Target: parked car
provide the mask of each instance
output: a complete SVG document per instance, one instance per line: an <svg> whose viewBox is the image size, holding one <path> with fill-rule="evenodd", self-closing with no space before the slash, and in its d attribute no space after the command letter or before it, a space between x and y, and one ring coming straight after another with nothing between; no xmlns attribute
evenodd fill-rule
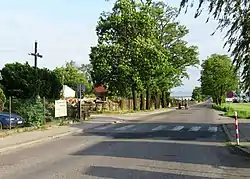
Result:
<svg viewBox="0 0 250 179"><path fill-rule="evenodd" d="M21 126L19 127L23 126L24 122L24 120L21 116L14 113L11 113L11 118L8 117L10 117L9 114L9 113L0 112L0 129L9 128L11 123L11 127L17 127Z"/></svg>

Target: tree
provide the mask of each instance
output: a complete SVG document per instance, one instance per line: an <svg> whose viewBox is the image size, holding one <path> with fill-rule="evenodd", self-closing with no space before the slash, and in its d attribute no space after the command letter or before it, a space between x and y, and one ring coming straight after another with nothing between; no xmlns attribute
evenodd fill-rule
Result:
<svg viewBox="0 0 250 179"><path fill-rule="evenodd" d="M172 88L182 85L182 79L189 76L186 71L188 66L195 66L199 64L198 53L198 48L195 46L189 46L187 42L182 39L190 32L186 27L175 21L175 19L178 15L178 9L170 7L166 4L161 1L154 4L154 6L160 13L156 16L158 24L157 29L159 34L158 39L162 46L165 50L165 54L168 54L169 58L168 59L168 64L171 68L171 70L163 70L161 78L160 79L158 75L158 85L162 94L162 103L164 107L165 92L168 92Z"/></svg>
<svg viewBox="0 0 250 179"><path fill-rule="evenodd" d="M201 89L203 94L206 95L212 96L213 100L216 104L221 104L227 92L233 90L237 89L238 85L238 77L236 72L235 74L235 68L236 67L231 64L231 58L226 55L213 54L205 60L202 64L201 79Z"/></svg>
<svg viewBox="0 0 250 179"><path fill-rule="evenodd" d="M92 84L91 74L92 66L91 64L82 64L78 69L83 72L83 75L84 73L89 83Z"/></svg>
<svg viewBox="0 0 250 179"><path fill-rule="evenodd" d="M134 109L136 109L135 100L139 91L141 97L141 103L144 98L144 93L146 90L147 108L149 110L149 101L151 91L157 104L156 107L159 108L159 91L163 94L173 87L180 84L181 80L180 77L187 76L186 67L198 63L197 52L197 48L188 46L182 39L188 32L184 27L175 22L172 22L173 16L178 15L176 10L174 14L173 9L162 2L156 3L151 0L132 1L130 0L117 0L111 13L102 13L96 29L98 38L98 45L91 48L90 60L92 67L91 75L95 85L104 85L114 94L125 97L133 96ZM162 95L162 104L163 102L164 95ZM145 105L141 104L141 109Z"/></svg>
<svg viewBox="0 0 250 179"><path fill-rule="evenodd" d="M204 100L204 94L203 96L201 87L196 86L193 90L192 95L192 99L199 102Z"/></svg>
<svg viewBox="0 0 250 179"><path fill-rule="evenodd" d="M154 64L156 64L165 55L158 51L157 53L157 42L154 37L156 37L154 33L156 22L148 12L151 1L145 1L145 3L139 3L128 0L117 0L113 8L111 13L103 13L101 16L96 29L98 37L98 45L92 48L90 56L93 68L92 73L92 78L95 84L105 84L109 90L112 91L121 96L130 96L132 93L134 110L136 110L136 91L141 91L143 83L141 77L141 72L143 71L145 76L149 76L155 68ZM154 56L154 60L152 60L152 56L145 57L147 50L153 51ZM147 55L151 55L148 52Z"/></svg>
<svg viewBox="0 0 250 179"><path fill-rule="evenodd" d="M26 98L31 98L35 96L35 91L37 91L33 89L38 89L38 92L40 96L48 98L57 98L59 97L62 86L60 82L57 78L53 72L45 68L41 69L37 69L39 79L36 78L36 70L27 63L23 64L19 63L13 63L11 64L6 64L1 71L2 77L3 78L1 82L4 88L3 87L4 93L8 96L13 96L19 98L25 99Z"/></svg>
<svg viewBox="0 0 250 179"><path fill-rule="evenodd" d="M200 0L199 5L195 14L195 18L201 14L203 5L207 3L208 7L209 15L207 21L210 19L210 15L216 20L218 21L218 26L216 30L227 30L226 37L225 35L226 40L224 46L228 46L228 51L231 51L231 55L234 57L233 62L235 65L235 69L238 70L242 67L242 71L241 73L243 81L243 86L245 90L250 90L250 85L249 81L250 77L250 50L249 46L250 40L250 0L233 0L229 1L221 0ZM188 4L189 0L181 0L180 9L185 8L186 6L186 11L190 4L192 8L194 4L192 0L192 2Z"/></svg>
<svg viewBox="0 0 250 179"><path fill-rule="evenodd" d="M85 93L87 94L91 92L92 88L90 84L89 84L87 79L84 73L83 73L76 67L75 62L71 61L72 62L67 62L65 67L56 67L58 68L54 69L54 72L59 79L62 84L67 85L72 88L72 89L77 90L77 85L80 84L84 84L85 88Z"/></svg>

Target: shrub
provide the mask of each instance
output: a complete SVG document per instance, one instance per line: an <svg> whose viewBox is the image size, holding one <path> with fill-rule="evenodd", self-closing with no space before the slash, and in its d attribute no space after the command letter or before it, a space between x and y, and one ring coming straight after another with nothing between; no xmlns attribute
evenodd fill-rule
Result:
<svg viewBox="0 0 250 179"><path fill-rule="evenodd" d="M0 98L0 111L1 113L4 109L4 104L2 100Z"/></svg>
<svg viewBox="0 0 250 179"><path fill-rule="evenodd" d="M2 89L0 87L0 99L3 103L4 105L6 102L6 97Z"/></svg>
<svg viewBox="0 0 250 179"><path fill-rule="evenodd" d="M28 100L13 100L13 105L15 113L16 112L24 118L26 127L27 126L38 126L38 127L44 124L45 120L44 118L45 116L48 112L47 110L45 111L44 112L44 107L42 101L39 99L30 99ZM45 112L45 114L43 113Z"/></svg>

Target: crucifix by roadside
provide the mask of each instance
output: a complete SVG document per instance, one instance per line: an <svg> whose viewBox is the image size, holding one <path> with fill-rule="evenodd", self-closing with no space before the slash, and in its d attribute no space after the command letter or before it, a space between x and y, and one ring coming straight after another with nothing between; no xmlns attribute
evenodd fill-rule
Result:
<svg viewBox="0 0 250 179"><path fill-rule="evenodd" d="M39 83L38 76L37 61L37 57L42 58L44 57L36 51L38 51L37 48L38 44L36 40L35 42L34 51L34 53L29 53L28 55L34 56L34 66L36 70L36 85L37 87L34 91L34 96L39 96L40 85Z"/></svg>
<svg viewBox="0 0 250 179"><path fill-rule="evenodd" d="M35 42L34 53L30 53L28 54L34 56L34 67L37 68L37 57L42 58L43 58L43 56L37 52L37 48L38 44L36 40Z"/></svg>

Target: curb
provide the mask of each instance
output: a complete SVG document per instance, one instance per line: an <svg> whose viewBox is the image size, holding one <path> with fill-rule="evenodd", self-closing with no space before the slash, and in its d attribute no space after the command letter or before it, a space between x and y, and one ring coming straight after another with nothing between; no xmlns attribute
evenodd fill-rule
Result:
<svg viewBox="0 0 250 179"><path fill-rule="evenodd" d="M250 157L250 150L248 149L246 149L240 146L234 145L233 147L236 151L237 152L242 155L245 156ZM226 135L227 138L232 145L233 138L230 133L228 129L225 124L222 124L222 129Z"/></svg>
<svg viewBox="0 0 250 179"><path fill-rule="evenodd" d="M58 135L48 136L40 139L34 140L33 140L26 142L15 145L16 144L9 146L5 147L0 149L0 153L6 152L6 151L15 149L24 147L39 143L46 141L48 141L54 139L59 138L70 135L74 134L78 134L78 133L82 132L82 129L77 129L79 130L69 131L65 133L57 134Z"/></svg>

